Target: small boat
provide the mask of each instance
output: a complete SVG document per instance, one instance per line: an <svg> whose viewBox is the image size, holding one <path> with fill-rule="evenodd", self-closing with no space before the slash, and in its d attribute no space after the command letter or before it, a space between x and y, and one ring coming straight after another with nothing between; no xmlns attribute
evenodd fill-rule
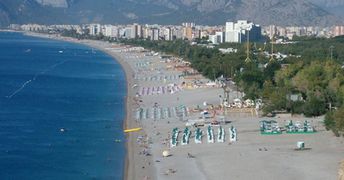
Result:
<svg viewBox="0 0 344 180"><path fill-rule="evenodd" d="M133 128L131 129L125 129L124 131L125 133L134 132L141 130L143 128Z"/></svg>

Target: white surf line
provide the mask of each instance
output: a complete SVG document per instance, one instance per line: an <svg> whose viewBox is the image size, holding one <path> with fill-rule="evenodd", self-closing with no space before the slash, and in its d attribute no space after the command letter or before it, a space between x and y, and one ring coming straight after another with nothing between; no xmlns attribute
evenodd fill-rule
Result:
<svg viewBox="0 0 344 180"><path fill-rule="evenodd" d="M38 78L38 76L42 75L48 72L53 70L54 69L58 66L63 64L69 60L65 60L54 64L51 66L40 72L35 74L32 79L29 80L23 83L23 85L12 93L9 95L5 97L9 99L10 99L20 92L28 85L34 81Z"/></svg>

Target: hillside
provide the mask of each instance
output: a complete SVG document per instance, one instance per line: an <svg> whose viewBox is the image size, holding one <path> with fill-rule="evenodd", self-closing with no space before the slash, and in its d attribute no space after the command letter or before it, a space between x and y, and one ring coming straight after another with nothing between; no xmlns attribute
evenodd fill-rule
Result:
<svg viewBox="0 0 344 180"><path fill-rule="evenodd" d="M329 12L306 0L202 0L104 0L95 2L94 0L2 0L0 3L0 25L6 25L10 23L44 23L48 24L63 23L131 23L135 22L144 23L175 24L179 24L186 21L192 21L198 24L207 24L211 25L218 24L223 24L227 20L249 19L259 24L266 25L270 24L283 25L329 25L336 24L341 21ZM320 0L316 2L321 4Z"/></svg>
<svg viewBox="0 0 344 180"><path fill-rule="evenodd" d="M312 2L317 5L322 7L329 12L337 16L344 17L344 0L313 0Z"/></svg>

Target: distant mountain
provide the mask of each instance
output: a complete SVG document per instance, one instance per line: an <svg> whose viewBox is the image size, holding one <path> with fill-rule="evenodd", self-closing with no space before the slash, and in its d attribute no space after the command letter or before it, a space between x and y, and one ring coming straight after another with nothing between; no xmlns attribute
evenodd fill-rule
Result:
<svg viewBox="0 0 344 180"><path fill-rule="evenodd" d="M312 2L322 7L329 12L337 16L344 17L344 0L313 0Z"/></svg>
<svg viewBox="0 0 344 180"><path fill-rule="evenodd" d="M57 7L67 8L68 6L68 1L66 0L35 0L39 3L44 6L48 6Z"/></svg>
<svg viewBox="0 0 344 180"><path fill-rule="evenodd" d="M75 24L84 23L131 23L135 22L144 23L177 24L188 21L195 22L198 24L207 24L211 25L218 24L223 24L228 20L247 19L263 25L273 24L280 25L330 25L343 22L322 5L327 0L314 0L315 4L311 3L306 0L96 0L0 0L0 25L4 26L10 23L41 23L50 24L71 23ZM335 2L342 2L342 0L329 0Z"/></svg>
<svg viewBox="0 0 344 180"><path fill-rule="evenodd" d="M58 23L69 22L62 19L65 17L65 13L61 13L61 9L53 7L42 6L42 5L34 0L0 0L0 25L4 26L10 23L42 23L40 24L49 23Z"/></svg>

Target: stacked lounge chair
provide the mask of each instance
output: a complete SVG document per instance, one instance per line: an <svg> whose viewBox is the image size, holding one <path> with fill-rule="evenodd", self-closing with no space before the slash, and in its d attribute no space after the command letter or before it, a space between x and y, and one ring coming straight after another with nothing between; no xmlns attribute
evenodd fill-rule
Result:
<svg viewBox="0 0 344 180"><path fill-rule="evenodd" d="M272 120L271 121L263 120L264 121L260 121L260 128L261 134L271 135L275 135L282 134L282 133L281 129L276 121Z"/></svg>
<svg viewBox="0 0 344 180"><path fill-rule="evenodd" d="M295 132L295 127L292 121L293 120L289 120L285 127L286 127L286 131L287 133L291 133Z"/></svg>
<svg viewBox="0 0 344 180"><path fill-rule="evenodd" d="M174 128L172 131L172 136L170 141L171 145L171 147L173 147L177 146L177 141L179 132L178 128Z"/></svg>
<svg viewBox="0 0 344 180"><path fill-rule="evenodd" d="M208 143L214 143L214 134L213 130L211 126L208 126L207 131L207 135Z"/></svg>
<svg viewBox="0 0 344 180"><path fill-rule="evenodd" d="M195 132L195 143L197 144L201 144L202 142L202 130L199 128L197 128Z"/></svg>
<svg viewBox="0 0 344 180"><path fill-rule="evenodd" d="M222 143L225 141L225 131L222 127L221 125L218 129L218 135L217 142Z"/></svg>
<svg viewBox="0 0 344 180"><path fill-rule="evenodd" d="M303 133L314 133L315 131L313 127L311 125L306 119L302 125L302 123L298 121L294 123L293 122L292 120L289 120L285 127L286 127L286 133L292 134Z"/></svg>
<svg viewBox="0 0 344 180"><path fill-rule="evenodd" d="M141 120L143 115L143 109L142 108L138 108L136 111L136 120Z"/></svg>
<svg viewBox="0 0 344 180"><path fill-rule="evenodd" d="M232 125L230 129L229 127L229 130L230 142L234 142L237 141L237 131L235 127L233 126Z"/></svg>
<svg viewBox="0 0 344 180"><path fill-rule="evenodd" d="M306 120L304 123L304 132L309 133L315 132L314 131L314 129L308 121Z"/></svg>
<svg viewBox="0 0 344 180"><path fill-rule="evenodd" d="M186 127L183 133L182 140L181 144L183 145L187 145L189 143L189 139L191 132L188 127Z"/></svg>

